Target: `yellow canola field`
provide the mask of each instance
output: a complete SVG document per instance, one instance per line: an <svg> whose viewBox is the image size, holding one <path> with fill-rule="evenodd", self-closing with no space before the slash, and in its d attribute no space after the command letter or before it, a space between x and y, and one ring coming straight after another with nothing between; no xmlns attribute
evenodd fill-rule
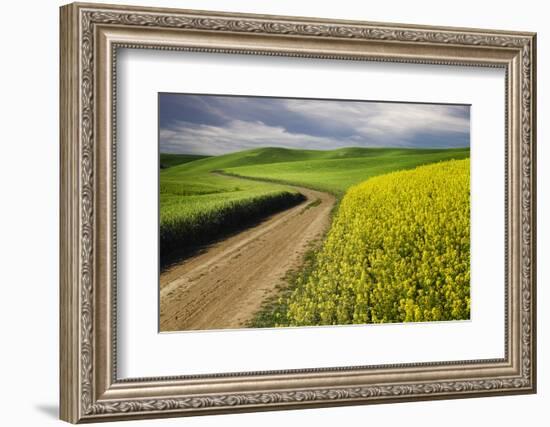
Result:
<svg viewBox="0 0 550 427"><path fill-rule="evenodd" d="M300 280L288 302L287 318L282 322L294 326L457 320L469 319L470 313L470 159L442 162L372 178L349 189L342 201L324 245L319 251L313 271Z"/></svg>

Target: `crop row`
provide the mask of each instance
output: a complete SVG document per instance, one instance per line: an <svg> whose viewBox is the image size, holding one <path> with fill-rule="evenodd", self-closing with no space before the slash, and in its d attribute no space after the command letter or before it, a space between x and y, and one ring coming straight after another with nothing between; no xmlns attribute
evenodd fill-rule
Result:
<svg viewBox="0 0 550 427"><path fill-rule="evenodd" d="M231 193L207 194L183 197L179 194L161 193L160 233L161 265L165 264L170 257L175 254L181 254L190 249L209 242L235 231L269 215L300 203L306 198L297 192L282 190L275 190L268 192L264 190L255 195L252 191Z"/></svg>

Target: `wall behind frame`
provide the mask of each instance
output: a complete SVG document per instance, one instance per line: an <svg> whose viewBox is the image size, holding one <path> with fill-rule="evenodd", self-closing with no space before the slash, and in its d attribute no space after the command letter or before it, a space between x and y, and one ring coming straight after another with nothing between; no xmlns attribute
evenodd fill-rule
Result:
<svg viewBox="0 0 550 427"><path fill-rule="evenodd" d="M0 318L4 351L0 353L2 417L6 425L62 425L57 419L58 383L58 108L58 8L63 2L55 0L4 3L1 31L3 55L0 84L1 123L0 128L0 261ZM538 324L539 394L533 395L352 407L257 413L194 418L125 422L123 426L266 426L299 425L328 426L361 423L376 425L397 425L405 420L408 426L456 426L492 424L497 426L542 425L550 403L550 378L547 362L550 358L550 338L546 331L550 316L546 304L550 299L550 293L544 285L550 281L550 267L543 261L550 255L550 243L541 237L550 235L550 226L543 220L550 217L550 193L545 189L550 181L550 170L542 166L550 162L550 151L544 143L550 136L550 126L541 122L538 131L538 255L539 311ZM227 11L331 18L533 31L538 32L538 117L550 117L550 100L543 96L550 90L544 76L550 74L550 30L545 19L544 4L535 0L483 2L468 0L448 5L437 1L358 2L351 0L330 1L282 0L267 2L239 0L147 0L109 1L113 3Z"/></svg>

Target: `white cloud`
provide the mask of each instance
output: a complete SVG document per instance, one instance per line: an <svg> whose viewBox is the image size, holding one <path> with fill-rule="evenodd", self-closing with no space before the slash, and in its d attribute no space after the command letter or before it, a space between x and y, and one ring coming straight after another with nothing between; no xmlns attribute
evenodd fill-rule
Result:
<svg viewBox="0 0 550 427"><path fill-rule="evenodd" d="M242 150L267 146L310 149L332 149L349 146L378 147L442 147L463 146L468 139L470 124L466 106L453 106L429 104L334 101L289 99L277 99L242 97L198 97L192 97L194 107L220 119L220 125L207 125L191 119L176 121L160 131L160 143L162 152L207 154L216 155Z"/></svg>
<svg viewBox="0 0 550 427"><path fill-rule="evenodd" d="M456 113L457 108L467 108L463 107L426 104L387 103L333 102L320 102L288 100L286 104L287 109L310 119L317 120L323 123L334 123L340 125L345 125L355 129L358 135L369 137L375 137L385 140L396 138L410 137L420 133L429 133L450 132L469 133L469 119Z"/></svg>
<svg viewBox="0 0 550 427"><path fill-rule="evenodd" d="M351 145L350 141L327 137L319 137L305 134L289 133L282 127L269 126L261 122L250 122L235 120L224 126L198 125L185 122L181 122L169 129L160 129L160 141L163 152L218 155L230 152L262 147L273 147L315 149L332 149Z"/></svg>

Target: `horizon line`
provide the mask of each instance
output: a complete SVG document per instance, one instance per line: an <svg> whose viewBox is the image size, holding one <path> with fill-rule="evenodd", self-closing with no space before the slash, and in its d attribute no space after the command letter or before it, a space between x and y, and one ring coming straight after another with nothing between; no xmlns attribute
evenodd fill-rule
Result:
<svg viewBox="0 0 550 427"><path fill-rule="evenodd" d="M368 150L373 149L396 150L461 150L466 149L470 150L470 145L462 147L394 147L380 146L368 147L350 146L324 150L322 149L308 149L268 146L267 146L235 151L217 155L185 152L161 152L159 146L159 154L178 155L187 155L198 156L217 157L237 153L265 149L271 149L293 151L315 151L322 152L339 151L349 149L353 149Z"/></svg>

